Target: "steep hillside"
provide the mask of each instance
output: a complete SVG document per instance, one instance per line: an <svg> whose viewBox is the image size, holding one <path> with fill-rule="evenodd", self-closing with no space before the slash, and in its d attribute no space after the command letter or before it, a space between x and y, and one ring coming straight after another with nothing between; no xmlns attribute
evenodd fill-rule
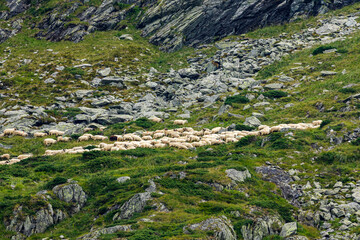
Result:
<svg viewBox="0 0 360 240"><path fill-rule="evenodd" d="M288 24L271 26L240 35L236 35L254 27L243 19L254 19L257 26L283 22L302 13L313 15L349 4L353 1L277 1L269 7L265 1L215 1L211 2L187 1L186 9L181 1L51 1L1 1L3 42L0 46L0 154L0 239L193 239L244 240L273 239L301 240L310 239L360 239L360 180L359 176L360 144L360 62L359 3L315 17L295 20ZM232 25L217 12L230 8L243 11ZM183 47L171 54L160 49L176 49L183 44L197 47ZM215 36L228 38L203 45ZM220 32L215 28L217 24L225 26ZM180 5L184 12L177 12Z"/></svg>

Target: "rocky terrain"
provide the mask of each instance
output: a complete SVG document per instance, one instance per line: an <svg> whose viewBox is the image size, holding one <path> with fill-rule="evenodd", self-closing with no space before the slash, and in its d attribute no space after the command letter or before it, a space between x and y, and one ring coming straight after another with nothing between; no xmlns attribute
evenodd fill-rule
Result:
<svg viewBox="0 0 360 240"><path fill-rule="evenodd" d="M0 154L3 158L0 162L0 239L243 239L247 240L274 239L300 240L311 239L360 239L360 188L359 167L360 123L359 45L360 36L359 5L353 1L277 1L271 4L265 1L63 1L38 1L8 0L0 2L1 17L0 76ZM250 32L256 28L291 21L283 25L270 26Z"/></svg>

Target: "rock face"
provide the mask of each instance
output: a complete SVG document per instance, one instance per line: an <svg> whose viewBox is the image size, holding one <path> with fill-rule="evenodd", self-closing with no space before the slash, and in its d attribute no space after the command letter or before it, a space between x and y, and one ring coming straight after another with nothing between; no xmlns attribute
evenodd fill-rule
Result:
<svg viewBox="0 0 360 240"><path fill-rule="evenodd" d="M135 213L139 213L143 210L147 203L151 198L151 193L155 192L156 188L156 187L155 183L151 180L149 180L150 185L151 186L146 189L144 193L140 193L136 194L121 206L120 211L120 213L115 214L113 218L114 221L124 219L128 219L132 217Z"/></svg>
<svg viewBox="0 0 360 240"><path fill-rule="evenodd" d="M281 229L282 222L280 221L280 217L276 216L266 216L262 218L258 218L253 224L244 225L242 228L242 233L244 240L258 240L262 239L267 236L272 235L279 234L279 233Z"/></svg>
<svg viewBox="0 0 360 240"><path fill-rule="evenodd" d="M146 7L147 10L137 26L143 30L143 36L150 36L150 42L158 45L162 45L164 50L173 51L184 45L196 45L213 41L231 34L240 34L259 27L286 22L299 15L314 15L325 12L329 9L339 8L356 2L359 0L332 1L320 0L280 0L275 2L262 0L230 0L226 1L216 0L176 0L148 1L132 0L128 1L120 0L103 0L99 7L89 5L88 1L74 2L65 7L61 5L49 11L37 26L41 31L35 36L53 41L69 40L75 42L79 42L87 35L95 31L102 31L119 29L123 28L119 23L127 17L132 15L138 11L139 7ZM9 19L22 13L29 9L31 5L30 1L24 0L7 0L8 10L0 12L0 19ZM5 40L13 35L11 30L0 29L0 41ZM326 34L336 31L337 26L325 26L318 34ZM119 7L119 3L129 5L125 7ZM77 17L75 22L70 16ZM16 27L21 25L15 23Z"/></svg>
<svg viewBox="0 0 360 240"><path fill-rule="evenodd" d="M276 184L281 190L283 197L287 200L292 204L296 206L300 206L297 200L299 197L303 195L302 190L296 188L292 188L290 184L293 180L290 174L278 168L277 168L266 166L262 167L257 167L256 170L257 172L262 174L264 180L272 182Z"/></svg>
<svg viewBox="0 0 360 240"><path fill-rule="evenodd" d="M87 200L86 194L78 184L70 184L68 185L59 185L54 187L53 192L58 198L58 200L71 204L72 209L68 212L61 209L55 209L48 200L52 198L46 191L39 192L33 200L36 209L35 214L29 215L26 214L23 209L30 206L19 206L14 209L13 216L9 219L5 220L6 230L13 231L18 233L18 237L24 236L29 236L33 234L45 232L48 227L58 223L72 214L77 213Z"/></svg>
<svg viewBox="0 0 360 240"><path fill-rule="evenodd" d="M329 9L338 8L358 1L355 0L340 1L310 0L283 0L275 1L255 0L249 1L241 0L217 1L209 0L164 0L150 7L140 22L139 27L143 29L143 36L150 36L150 42L158 45L162 45L165 50L171 51L176 50L183 45L196 45L202 43L212 42L215 39L221 38L231 34L241 34L253 29L272 24L277 24L285 22L299 15L314 15L325 12Z"/></svg>
<svg viewBox="0 0 360 240"><path fill-rule="evenodd" d="M87 197L85 193L82 189L78 184L70 184L68 185L64 185L66 186L59 185L53 188L54 193L60 200L73 204L72 211L74 213L76 213L80 211L80 210L84 205L87 200Z"/></svg>
<svg viewBox="0 0 360 240"><path fill-rule="evenodd" d="M184 227L184 232L187 234L189 229L195 231L193 230L210 231L215 231L214 238L211 239L222 240L235 240L237 239L236 234L231 224L230 220L229 220L224 216L223 216L219 218L211 218L196 224L191 225L187 227Z"/></svg>
<svg viewBox="0 0 360 240"><path fill-rule="evenodd" d="M50 226L54 224L58 223L64 219L68 216L66 213L61 210L57 209L53 209L52 205L48 204L47 206L36 212L33 216L28 216L30 215L24 216L23 210L22 212L23 207L21 206L14 210L14 216L11 221L7 226L7 230L17 232L21 235L29 236L36 233L40 233L44 232Z"/></svg>
<svg viewBox="0 0 360 240"><path fill-rule="evenodd" d="M283 237L288 237L292 235L296 234L297 230L297 223L295 222L292 222L284 224L280 233L280 236Z"/></svg>
<svg viewBox="0 0 360 240"><path fill-rule="evenodd" d="M244 182L247 178L251 178L251 175L247 168L245 171L238 171L235 169L229 169L225 171L228 177L235 181L240 182Z"/></svg>

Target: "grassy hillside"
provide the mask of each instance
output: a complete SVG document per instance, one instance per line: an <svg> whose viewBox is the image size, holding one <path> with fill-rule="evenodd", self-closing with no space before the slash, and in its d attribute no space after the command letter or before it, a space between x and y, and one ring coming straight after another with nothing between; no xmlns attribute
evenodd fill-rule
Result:
<svg viewBox="0 0 360 240"><path fill-rule="evenodd" d="M298 225L298 234L313 239L319 239L321 229L306 225L297 219L299 209L281 197L281 190L273 183L263 180L261 174L256 172L256 167L267 165L277 166L286 171L297 171L295 184L303 186L308 183L318 182L328 190L338 181L348 184L359 181L360 161L359 139L337 145L330 142L331 135L341 137L359 127L360 111L360 101L356 98L345 104L345 99L360 92L359 76L360 72L360 33L356 32L345 40L325 45L318 45L295 53L261 70L256 78L260 80L276 81L281 74L294 78L297 85L278 91L242 91L241 95L251 94L257 97L265 95L272 108L266 112L264 107L243 110L248 102L235 99L224 95L210 108L193 107L189 109L192 114L186 126L198 129L236 124L240 130L245 120L226 114L218 115L219 107L225 103L230 104L230 113L249 116L254 112L260 112L262 123L271 126L283 123L309 122L319 119L324 121L322 128L304 131L292 130L261 137L245 138L237 143L198 148L194 150L180 150L172 148L156 149L141 149L113 152L97 152L72 155L42 156L46 149L60 149L97 144L96 142L77 142L59 143L47 148L42 143L44 138L30 139L19 137L0 137L1 145L12 145L11 149L0 148L0 155L6 153L16 155L32 152L35 156L13 165L0 165L0 220L10 217L15 206L26 205L30 214L38 208L38 202L32 200L40 190L50 190L58 182L62 183L68 179L76 180L88 195L88 201L80 212L49 228L45 233L35 234L27 239L60 239L60 235L73 240L93 229L129 224L134 231L103 235L99 239L207 239L213 232L193 231L186 235L182 228L212 217L225 216L230 219L238 238L242 239L242 226L253 224L258 219L265 216L277 216L283 223L296 221ZM61 42L57 43L33 39L33 30L26 30L0 45L1 57L8 60L0 66L1 80L10 88L0 90L4 94L9 94L11 99L1 102L2 107L30 104L37 105L52 104L56 96L63 96L76 89L91 89L76 79L75 75L81 75L83 80L92 80L96 73L72 67L79 64L90 63L96 69L105 66L118 69L119 75L143 76L152 67L164 72L187 66L187 58L200 53L211 55L216 51L214 46L196 51L188 47L169 55L148 43L133 26L129 28L121 31L97 32L88 36L81 43ZM126 220L113 221L113 217L118 211L110 208L124 203L137 193L144 192L149 179L153 179L158 188L143 211ZM125 132L177 128L170 122L176 117L171 115L164 123L155 123L135 121L108 126L104 133L108 136ZM250 33L246 36L262 38L275 36L283 32L293 33L314 24L317 18L285 25L270 27ZM61 74L57 89L44 84L39 74L43 72L54 73L57 66L67 66ZM252 177L241 183L234 184L226 175L226 169L244 170L249 169ZM9 239L14 234L6 230L4 224L0 224L0 239ZM345 14L357 11L358 4L330 14ZM320 201L316 201L313 205L302 207L303 211L319 209ZM131 90L120 92L122 96L129 97L136 92L138 85ZM338 203L353 199L343 193L343 199L326 198ZM309 189L304 191L310 193L301 197L302 202L310 201L313 196ZM132 180L121 184L115 180L122 176L129 176ZM120 40L116 37L130 33L135 40ZM163 203L169 211L160 212L154 204ZM340 217L331 221L332 228L339 228ZM323 76L322 71L337 71L335 76ZM351 228L348 232L360 234L359 225ZM337 49L336 53L322 53L322 49ZM358 224L358 217L355 213L348 218ZM213 183L222 184L223 190L217 191ZM279 236L270 236L263 239L283 239ZM65 111L51 115L61 118ZM23 64L22 59L31 59L31 63ZM185 178L179 179L180 172L186 172ZM109 89L99 89L100 94Z"/></svg>

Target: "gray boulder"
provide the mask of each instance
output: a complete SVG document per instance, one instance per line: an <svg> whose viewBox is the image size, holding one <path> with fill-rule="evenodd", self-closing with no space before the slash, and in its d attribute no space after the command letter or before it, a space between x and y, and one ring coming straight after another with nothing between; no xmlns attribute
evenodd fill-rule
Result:
<svg viewBox="0 0 360 240"><path fill-rule="evenodd" d="M199 223L193 224L183 229L185 233L189 233L189 230L212 231L213 231L214 235L212 239L219 240L235 240L237 239L236 234L230 221L224 216L222 216L218 218L210 218Z"/></svg>
<svg viewBox="0 0 360 240"><path fill-rule="evenodd" d="M235 181L240 182L244 182L247 178L251 178L251 175L247 168L245 171L238 171L235 169L229 169L225 171L228 177Z"/></svg>
<svg viewBox="0 0 360 240"><path fill-rule="evenodd" d="M244 125L253 126L253 127L257 127L261 125L261 121L255 117L253 116L249 117L248 116L245 120Z"/></svg>
<svg viewBox="0 0 360 240"><path fill-rule="evenodd" d="M122 177L120 177L115 180L119 183L124 183L130 180L130 177L126 176Z"/></svg>
<svg viewBox="0 0 360 240"><path fill-rule="evenodd" d="M292 235L295 235L297 231L297 223L295 222L292 222L284 224L280 233L280 236L283 237L288 237Z"/></svg>
<svg viewBox="0 0 360 240"><path fill-rule="evenodd" d="M68 185L59 185L54 187L53 190L54 193L60 200L73 204L72 211L72 213L76 213L80 211L80 210L85 204L87 200L87 196L85 192L83 190L80 185L76 184L70 184Z"/></svg>
<svg viewBox="0 0 360 240"><path fill-rule="evenodd" d="M114 221L124 219L129 219L136 213L142 212L147 203L151 198L151 193L155 192L156 191L156 187L155 183L151 180L149 180L150 185L151 186L146 189L144 193L138 193L136 194L121 206L120 211L120 212L114 215L113 219Z"/></svg>
<svg viewBox="0 0 360 240"><path fill-rule="evenodd" d="M190 68L185 68L187 69L181 69L178 71L179 75L183 78L195 79L199 78L200 74L194 69Z"/></svg>

